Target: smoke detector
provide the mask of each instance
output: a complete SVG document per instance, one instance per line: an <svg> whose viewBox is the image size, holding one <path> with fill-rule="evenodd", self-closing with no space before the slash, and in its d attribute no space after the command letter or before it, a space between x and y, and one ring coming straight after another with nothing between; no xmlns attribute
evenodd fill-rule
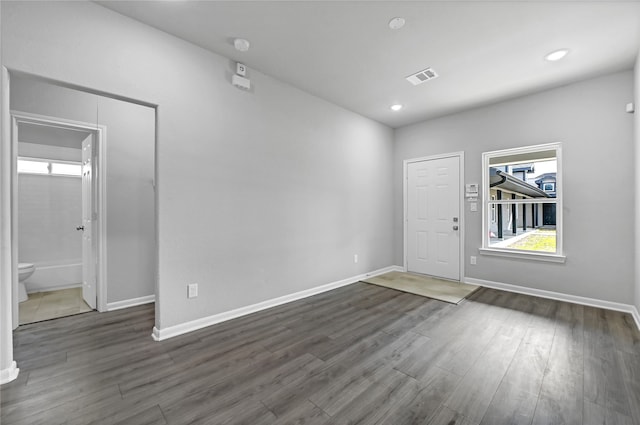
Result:
<svg viewBox="0 0 640 425"><path fill-rule="evenodd" d="M390 29L395 30L401 29L405 24L405 19L401 17L395 17L390 20L388 24Z"/></svg>
<svg viewBox="0 0 640 425"><path fill-rule="evenodd" d="M409 76L405 79L414 85L418 85L438 77L438 75L433 68L428 68L423 70Z"/></svg>
<svg viewBox="0 0 640 425"><path fill-rule="evenodd" d="M237 50L241 52L245 52L249 50L250 44L248 40L239 38L234 39L234 46Z"/></svg>

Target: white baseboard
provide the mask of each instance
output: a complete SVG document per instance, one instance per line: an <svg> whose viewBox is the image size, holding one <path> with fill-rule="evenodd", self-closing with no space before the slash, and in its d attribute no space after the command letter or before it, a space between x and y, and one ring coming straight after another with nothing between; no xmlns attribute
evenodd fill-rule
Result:
<svg viewBox="0 0 640 425"><path fill-rule="evenodd" d="M640 330L640 313L637 307L633 306L632 305L633 310L631 313L639 330Z"/></svg>
<svg viewBox="0 0 640 425"><path fill-rule="evenodd" d="M463 282L485 287L544 298L550 299L599 308L623 312L631 314L634 319L639 330L640 330L640 316L636 307L631 305L579 296L544 290L497 282L489 281L475 278L465 277Z"/></svg>
<svg viewBox="0 0 640 425"><path fill-rule="evenodd" d="M157 341L161 341L219 323L291 302L355 283L365 278L379 275L393 271L399 271L404 270L398 266L390 266L385 268L316 287L302 291L247 306L180 324L161 329L153 328L152 338Z"/></svg>
<svg viewBox="0 0 640 425"><path fill-rule="evenodd" d="M139 305L151 303L155 302L155 295L150 295L142 297L126 300L109 303L107 303L107 311L112 311L122 309Z"/></svg>
<svg viewBox="0 0 640 425"><path fill-rule="evenodd" d="M366 277L371 277L376 276L394 271L399 272L406 272L406 270L403 266L399 266L395 265L394 266L390 266L388 267L372 273L367 274ZM381 271L380 273L378 272Z"/></svg>
<svg viewBox="0 0 640 425"><path fill-rule="evenodd" d="M4 369L0 370L0 385L10 382L16 379L19 373L19 367L18 369L17 364L14 360L9 368Z"/></svg>

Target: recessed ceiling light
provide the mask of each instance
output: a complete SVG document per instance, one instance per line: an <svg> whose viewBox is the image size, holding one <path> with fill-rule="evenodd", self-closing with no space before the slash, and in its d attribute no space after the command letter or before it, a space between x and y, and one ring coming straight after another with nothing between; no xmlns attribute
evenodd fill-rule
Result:
<svg viewBox="0 0 640 425"><path fill-rule="evenodd" d="M234 46L238 51L245 52L249 50L250 44L248 40L239 38L234 39Z"/></svg>
<svg viewBox="0 0 640 425"><path fill-rule="evenodd" d="M405 19L401 17L393 17L389 22L389 28L393 30L397 30L401 28L405 25Z"/></svg>
<svg viewBox="0 0 640 425"><path fill-rule="evenodd" d="M390 107L393 111L398 111L402 109L403 107L403 105L399 104L395 104Z"/></svg>
<svg viewBox="0 0 640 425"><path fill-rule="evenodd" d="M545 56L545 60L550 61L557 61L563 58L568 54L569 50L567 49L559 49L561 50L557 50L550 53Z"/></svg>

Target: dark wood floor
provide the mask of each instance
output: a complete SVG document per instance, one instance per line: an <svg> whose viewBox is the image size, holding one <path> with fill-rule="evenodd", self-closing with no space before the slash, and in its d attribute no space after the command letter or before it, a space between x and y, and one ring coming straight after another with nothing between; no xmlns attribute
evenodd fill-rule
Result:
<svg viewBox="0 0 640 425"><path fill-rule="evenodd" d="M460 306L360 283L161 342L153 342L150 335L153 324L153 307L148 305L110 313L92 313L19 327L15 334L15 356L21 370L17 380L1 388L1 424L134 424L306 424L452 425L457 424L569 424L640 424L640 335L630 315L482 288Z"/></svg>

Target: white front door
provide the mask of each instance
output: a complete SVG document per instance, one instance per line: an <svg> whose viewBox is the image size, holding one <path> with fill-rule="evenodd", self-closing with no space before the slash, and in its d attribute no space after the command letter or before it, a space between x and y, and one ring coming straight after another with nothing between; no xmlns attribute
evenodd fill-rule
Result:
<svg viewBox="0 0 640 425"><path fill-rule="evenodd" d="M407 271L460 281L460 158L456 156L407 163L407 239L406 243L407 255Z"/></svg>
<svg viewBox="0 0 640 425"><path fill-rule="evenodd" d="M93 167L94 163L93 158L93 150L92 145L94 136L91 135L82 142L82 226L78 229L82 231L82 288L83 298L90 307L95 309L97 304L97 295L95 265L95 260L93 254L92 228L93 220Z"/></svg>

